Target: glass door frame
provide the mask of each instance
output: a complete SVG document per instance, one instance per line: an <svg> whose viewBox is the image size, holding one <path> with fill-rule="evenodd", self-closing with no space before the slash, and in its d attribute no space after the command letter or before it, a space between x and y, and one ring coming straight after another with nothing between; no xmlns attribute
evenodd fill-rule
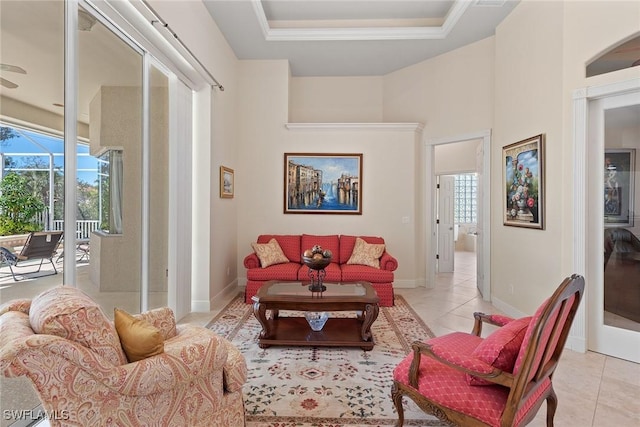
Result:
<svg viewBox="0 0 640 427"><path fill-rule="evenodd" d="M603 161L604 141L595 148L588 143L593 139L589 134L590 124L589 119L593 101L625 94L640 93L640 77L619 82L584 88L574 91L573 98L574 138L574 172L575 180L573 190L574 221L573 236L573 272L584 276L586 283L585 301L578 309L567 344L569 348L583 352L594 348L598 344L589 341L594 338L590 330L593 326L592 322L602 318L603 307L599 307L598 288L603 283L603 275L594 272L595 268L603 266L603 235L589 238L592 224L597 222L604 225L604 214L602 209L593 218L593 211L590 207L588 194L592 190L589 185L588 165L599 158ZM629 338L620 350L620 354L609 354L613 356L640 363L638 351L633 352L633 347L637 344L640 333L609 327L611 331ZM599 154L594 159L593 155L596 150ZM595 257L599 257L600 262L595 262ZM604 171L600 171L603 179Z"/></svg>
<svg viewBox="0 0 640 427"><path fill-rule="evenodd" d="M65 160L65 201L64 216L65 224L64 235L72 237L64 239L64 252L75 253L76 242L75 235L76 209L76 185L77 169L76 154L77 133L79 64L78 55L78 11L81 6L110 30L122 41L142 57L142 137L142 179L141 234L141 260L140 311L149 309L149 279L150 191L149 170L150 172L149 103L150 90L149 85L149 75L152 66L169 76L171 72L134 40L121 30L87 0L65 0L65 100L75 100L75 102L65 102L64 134ZM64 257L63 284L77 287L77 271L74 257Z"/></svg>

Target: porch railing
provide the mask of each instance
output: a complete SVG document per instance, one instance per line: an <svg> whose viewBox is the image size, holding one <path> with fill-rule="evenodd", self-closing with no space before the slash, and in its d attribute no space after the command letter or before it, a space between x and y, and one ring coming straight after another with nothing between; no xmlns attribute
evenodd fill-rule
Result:
<svg viewBox="0 0 640 427"><path fill-rule="evenodd" d="M76 239L89 239L92 232L99 228L99 220L76 220ZM47 213L46 211L36 215L36 220L46 231L48 228L48 224ZM64 220L54 220L52 226L52 231L59 231L63 230L64 226Z"/></svg>
<svg viewBox="0 0 640 427"><path fill-rule="evenodd" d="M99 220L76 220L76 239L89 239L92 232L99 228ZM53 220L53 231L63 230L64 226L64 220Z"/></svg>

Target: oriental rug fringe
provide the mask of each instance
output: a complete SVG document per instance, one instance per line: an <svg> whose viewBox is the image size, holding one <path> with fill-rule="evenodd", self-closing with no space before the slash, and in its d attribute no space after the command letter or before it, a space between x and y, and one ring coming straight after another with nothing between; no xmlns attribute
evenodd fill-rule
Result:
<svg viewBox="0 0 640 427"><path fill-rule="evenodd" d="M374 350L364 351L359 348L273 346L263 350L256 344L262 327L254 317L252 307L244 303L244 297L240 294L212 320L207 327L230 340L245 356L248 367L248 379L243 389L247 427L284 427L393 426L398 418L391 398L392 370L410 351L410 345L415 340L425 341L435 335L400 295L396 296L394 307L381 307L379 316L372 326L375 343ZM422 412L410 399L404 397L405 415L405 426L445 426L439 420ZM281 311L280 316L302 316L301 312ZM355 313L337 312L329 316L355 316Z"/></svg>

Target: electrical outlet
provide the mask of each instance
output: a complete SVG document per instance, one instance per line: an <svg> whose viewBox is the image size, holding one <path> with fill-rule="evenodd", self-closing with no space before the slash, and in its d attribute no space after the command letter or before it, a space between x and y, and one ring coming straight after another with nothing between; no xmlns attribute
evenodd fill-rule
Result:
<svg viewBox="0 0 640 427"><path fill-rule="evenodd" d="M227 266L227 276L231 275L230 274L230 268L231 267Z"/></svg>
<svg viewBox="0 0 640 427"><path fill-rule="evenodd" d="M509 285L509 290L510 294L514 294L514 285L512 284Z"/></svg>

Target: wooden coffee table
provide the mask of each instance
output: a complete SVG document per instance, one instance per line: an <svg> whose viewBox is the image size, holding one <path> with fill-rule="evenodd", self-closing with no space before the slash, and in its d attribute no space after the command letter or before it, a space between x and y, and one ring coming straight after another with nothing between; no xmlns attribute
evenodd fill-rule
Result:
<svg viewBox="0 0 640 427"><path fill-rule="evenodd" d="M321 294L311 292L308 288L309 283L296 282L271 281L264 284L253 298L254 304L254 315L262 326L258 344L262 349L274 345L348 347L359 347L365 350L371 350L375 343L370 329L379 312L379 298L369 282L359 282L342 284L325 282L326 290ZM330 317L321 331L313 331L304 317L280 317L279 310L332 312L341 311L352 311L356 313L355 317Z"/></svg>

